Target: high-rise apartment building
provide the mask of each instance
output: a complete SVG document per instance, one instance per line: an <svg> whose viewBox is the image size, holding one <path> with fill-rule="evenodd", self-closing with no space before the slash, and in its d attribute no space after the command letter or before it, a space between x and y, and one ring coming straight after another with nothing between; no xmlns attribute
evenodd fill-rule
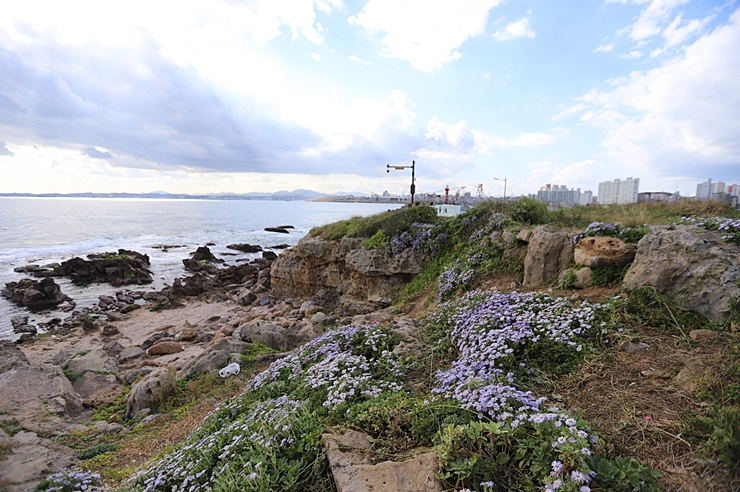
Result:
<svg viewBox="0 0 740 492"><path fill-rule="evenodd" d="M630 178L623 180L617 179L613 181L600 182L598 190L598 203L603 205L616 204L622 204L637 203L639 190L639 178Z"/></svg>

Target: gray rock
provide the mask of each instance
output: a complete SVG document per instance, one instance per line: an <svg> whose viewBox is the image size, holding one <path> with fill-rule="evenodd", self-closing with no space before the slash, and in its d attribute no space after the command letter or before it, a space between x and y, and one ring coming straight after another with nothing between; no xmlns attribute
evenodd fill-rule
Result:
<svg viewBox="0 0 740 492"><path fill-rule="evenodd" d="M15 343L8 341L0 341L0 374L14 368L24 366L28 366L29 362L26 356L22 351Z"/></svg>
<svg viewBox="0 0 740 492"><path fill-rule="evenodd" d="M118 376L118 365L115 358L108 355L100 349L96 349L86 353L78 353L73 356L65 366L61 366L69 372L75 374L83 374L89 371L107 373L112 373Z"/></svg>
<svg viewBox="0 0 740 492"><path fill-rule="evenodd" d="M239 327L234 333L233 338L244 341L263 344L282 349L288 348L286 337L286 329L279 325L263 320L254 320Z"/></svg>
<svg viewBox="0 0 740 492"><path fill-rule="evenodd" d="M140 376L145 376L153 371L156 368L152 366L143 366L143 367L132 370L126 373L125 377L125 381L129 384L133 384Z"/></svg>
<svg viewBox="0 0 740 492"><path fill-rule="evenodd" d="M418 342L417 323L415 319L403 316L399 319L393 327L392 330L399 335L403 342Z"/></svg>
<svg viewBox="0 0 740 492"><path fill-rule="evenodd" d="M328 317L325 313L320 312L316 312L311 318L311 322L317 324L319 324L325 321Z"/></svg>
<svg viewBox="0 0 740 492"><path fill-rule="evenodd" d="M547 225L537 227L531 236L524 263L524 275L523 286L532 286L539 285L551 279L571 261L573 247L571 236L567 233L558 230L552 226Z"/></svg>
<svg viewBox="0 0 740 492"><path fill-rule="evenodd" d="M80 399L72 385L58 366L20 366L0 374L0 411L3 420L14 420L25 429L44 434L51 434L62 431L68 431L69 425L68 417L77 415L83 410Z"/></svg>
<svg viewBox="0 0 740 492"><path fill-rule="evenodd" d="M176 387L175 377L172 371L168 368L164 367L160 367L149 374L143 379L134 385L125 400L126 406L126 418L129 419L135 414L141 410L160 404L164 398L173 392Z"/></svg>
<svg viewBox="0 0 740 492"><path fill-rule="evenodd" d="M120 386L115 375L109 374L100 374L95 372L87 371L73 381L72 384L77 393L84 399L102 390L112 386Z"/></svg>
<svg viewBox="0 0 740 492"><path fill-rule="evenodd" d="M28 325L29 316L27 315L17 315L12 317L11 318L11 324L14 330L15 331L27 325Z"/></svg>
<svg viewBox="0 0 740 492"><path fill-rule="evenodd" d="M522 229L517 235L517 239L523 242L528 243L529 243L532 237L533 233L533 231L529 229Z"/></svg>
<svg viewBox="0 0 740 492"><path fill-rule="evenodd" d="M77 453L72 449L45 438L41 438L32 432L19 432L10 441L10 446L12 453L0 462L0 479L3 483L3 490L7 492L18 492L31 490L45 477L62 469L73 465L77 460Z"/></svg>
<svg viewBox="0 0 740 492"><path fill-rule="evenodd" d="M257 298L256 294L250 290L244 289L241 294L237 297L237 301L240 305L247 306L252 304Z"/></svg>
<svg viewBox="0 0 740 492"><path fill-rule="evenodd" d="M575 276L576 278L573 286L577 289L583 289L587 287L591 283L592 277L592 269L588 267L584 267L575 271Z"/></svg>
<svg viewBox="0 0 740 492"><path fill-rule="evenodd" d="M215 371L226 365L229 361L229 352L226 350L209 350L200 356L200 357L184 368L178 373L178 377L186 377L192 374L210 373L211 371Z"/></svg>
<svg viewBox="0 0 740 492"><path fill-rule="evenodd" d="M121 364L126 364L146 357L146 351L139 347L130 347L124 349L119 353L118 358L118 362Z"/></svg>
<svg viewBox="0 0 740 492"><path fill-rule="evenodd" d="M650 351L652 348L649 344L642 342L631 342L627 341L620 348L620 350L631 354Z"/></svg>
<svg viewBox="0 0 740 492"><path fill-rule="evenodd" d="M681 228L674 230L658 230L647 235L639 242L636 257L624 280L624 288L628 291L645 286L653 286L659 293L675 295L683 304L683 309L700 313L711 321L725 322L730 316L730 302L732 298L740 297L740 247L725 243L719 234Z"/></svg>
<svg viewBox="0 0 740 492"><path fill-rule="evenodd" d="M241 354L246 353L249 348L250 343L236 339L232 338L219 338L212 343L207 350L215 351L219 351L223 350L230 354L233 353L237 353Z"/></svg>
<svg viewBox="0 0 740 492"><path fill-rule="evenodd" d="M142 349L146 350L152 346L159 341L165 339L170 339L174 340L174 336L166 331L162 331L164 332L159 332L155 333L150 336L140 345Z"/></svg>
<svg viewBox="0 0 740 492"><path fill-rule="evenodd" d="M501 238L504 243L509 244L515 241L516 239L516 235L508 231L504 231L506 232L503 232Z"/></svg>

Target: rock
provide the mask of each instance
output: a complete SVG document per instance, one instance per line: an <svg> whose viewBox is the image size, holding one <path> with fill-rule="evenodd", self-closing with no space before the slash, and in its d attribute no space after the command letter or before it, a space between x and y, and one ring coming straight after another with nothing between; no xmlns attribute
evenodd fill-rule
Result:
<svg viewBox="0 0 740 492"><path fill-rule="evenodd" d="M134 385L125 400L126 406L126 418L129 419L135 415L139 411L161 403L163 399L174 391L176 387L176 383L174 375L169 368L163 367L155 370L149 374L143 379Z"/></svg>
<svg viewBox="0 0 740 492"><path fill-rule="evenodd" d="M321 312L316 312L311 318L311 322L317 324L319 324L325 321L328 317L327 315Z"/></svg>
<svg viewBox="0 0 740 492"><path fill-rule="evenodd" d="M680 389L689 393L693 393L699 389L700 380L706 376L707 372L707 367L699 360L691 359L685 362L685 366L674 379L674 384Z"/></svg>
<svg viewBox="0 0 740 492"><path fill-rule="evenodd" d="M397 356L412 356L418 358L424 355L424 349L422 344L418 342L411 342L402 341L393 349L392 353Z"/></svg>
<svg viewBox="0 0 740 492"><path fill-rule="evenodd" d="M249 306L257 299L257 295L253 292L247 289L245 289L237 298L238 303L243 306Z"/></svg>
<svg viewBox="0 0 740 492"><path fill-rule="evenodd" d="M147 284L152 282L151 273L148 269L149 265L149 256L120 248L117 253L111 252L88 255L88 261L77 257L62 263L55 273L60 275L67 276L77 283L84 284L102 282L116 286L136 284Z"/></svg>
<svg viewBox="0 0 740 492"><path fill-rule="evenodd" d="M502 234L501 239L505 244L509 244L513 243L516 239L516 235L508 231L504 231Z"/></svg>
<svg viewBox="0 0 740 492"><path fill-rule="evenodd" d="M306 321L302 323L298 323L292 327L292 331L298 329L294 333L290 333L288 337L289 343L288 345L292 347L296 347L316 338L319 336L323 335L324 331L322 327L318 325L316 325L309 321Z"/></svg>
<svg viewBox="0 0 740 492"><path fill-rule="evenodd" d="M151 366L144 366L139 368L131 370L126 374L124 379L128 384L132 384L141 376L145 376L152 372L156 368Z"/></svg>
<svg viewBox="0 0 740 492"><path fill-rule="evenodd" d="M254 253L261 252L262 250L261 246L257 245L252 245L245 243L240 243L238 244L233 244L225 246L229 249L236 250L245 253Z"/></svg>
<svg viewBox="0 0 740 492"><path fill-rule="evenodd" d="M234 333L233 338L247 342L263 344L282 349L288 348L286 337L286 329L279 325L263 320L255 320L240 326Z"/></svg>
<svg viewBox="0 0 740 492"><path fill-rule="evenodd" d="M740 297L740 247L725 243L718 233L691 230L686 228L678 228L674 230L658 230L652 232L639 241L635 260L624 278L624 288L629 291L646 286L654 287L660 293L673 295L683 303L683 309L696 312L713 321L724 322L731 316L729 304L732 298Z"/></svg>
<svg viewBox="0 0 740 492"><path fill-rule="evenodd" d="M180 341L189 342L194 340L198 338L199 333L195 329L186 327L175 334L174 341Z"/></svg>
<svg viewBox="0 0 740 492"><path fill-rule="evenodd" d="M102 350L105 354L111 357L115 357L117 358L124 349L124 348L119 342L115 341L108 341L103 345Z"/></svg>
<svg viewBox="0 0 740 492"><path fill-rule="evenodd" d="M101 374L88 371L71 381L74 388L82 399L84 399L100 391L108 388L112 386L120 386L115 376L110 374Z"/></svg>
<svg viewBox="0 0 740 492"><path fill-rule="evenodd" d="M668 379L672 376L668 371L656 370L641 370L641 375L645 377L659 379Z"/></svg>
<svg viewBox="0 0 740 492"><path fill-rule="evenodd" d="M528 243L529 243L532 237L533 233L533 231L529 229L523 229L517 234L516 239L517 239L523 242Z"/></svg>
<svg viewBox="0 0 740 492"><path fill-rule="evenodd" d="M83 410L80 399L70 382L58 366L20 366L0 374L0 411L3 420L15 421L25 429L44 434L68 431L70 425L66 418L76 416Z"/></svg>
<svg viewBox="0 0 740 492"><path fill-rule="evenodd" d="M5 340L0 341L0 374L18 367L29 366L29 362L24 352L12 342Z"/></svg>
<svg viewBox="0 0 740 492"><path fill-rule="evenodd" d="M209 262L220 262L224 261L215 257L207 246L198 247L196 251L192 253L192 260L196 262L206 261Z"/></svg>
<svg viewBox="0 0 740 492"><path fill-rule="evenodd" d="M92 427L99 432L103 434L114 434L119 432L126 428L121 425L114 422L100 421L96 421Z"/></svg>
<svg viewBox="0 0 740 492"><path fill-rule="evenodd" d="M120 332L118 328L114 325L108 323L108 324L103 325L100 329L101 335L107 337L116 335L120 334Z"/></svg>
<svg viewBox="0 0 740 492"><path fill-rule="evenodd" d="M371 447L366 434L349 430L344 435L326 434L322 436L326 450L327 457L337 488L338 492L374 492L378 491L389 492L440 492L444 490L441 484L435 478L437 472L438 462L435 452L421 452L411 453L413 457L405 461L394 462L388 461L373 465L368 463L367 452Z"/></svg>
<svg viewBox="0 0 740 492"><path fill-rule="evenodd" d="M130 347L122 350L118 356L118 360L119 364L126 364L134 361L140 359L145 358L147 354L146 354L145 350L139 347Z"/></svg>
<svg viewBox="0 0 740 492"><path fill-rule="evenodd" d="M302 303L300 307L299 308L299 314L301 314L305 315L308 309L313 308L311 307L317 306L315 302L311 301L307 301L303 303Z"/></svg>
<svg viewBox="0 0 740 492"><path fill-rule="evenodd" d="M374 324L378 323L382 324L386 324L393 320L393 312L390 310L380 310L382 311L377 311L366 314L357 315L353 317L352 326L356 326Z"/></svg>
<svg viewBox="0 0 740 492"><path fill-rule="evenodd" d="M288 234L290 232L284 228L274 227L268 227L264 229L264 230L268 232L272 232Z"/></svg>
<svg viewBox="0 0 740 492"><path fill-rule="evenodd" d="M631 354L650 351L652 348L649 344L642 342L631 342L627 341L620 348L620 350Z"/></svg>
<svg viewBox="0 0 740 492"><path fill-rule="evenodd" d="M35 485L45 477L62 469L72 466L77 460L77 452L69 447L64 446L49 439L41 438L35 433L22 431L9 440L9 446L12 451L6 458L0 461L0 475L4 492L19 492L34 489Z"/></svg>
<svg viewBox="0 0 740 492"><path fill-rule="evenodd" d="M361 248L361 239L343 237L340 241L328 241L315 237L306 236L299 241L298 245L282 253L273 263L270 272L272 295L313 299L321 292L330 293L320 300L322 305L331 309L347 302L384 297L393 289L404 285L420 271L425 260L414 256L410 249L391 257L383 249L368 250Z"/></svg>
<svg viewBox="0 0 740 492"><path fill-rule="evenodd" d="M5 283L5 287L0 294L12 302L20 306L36 309L50 308L58 305L69 299L67 296L62 293L60 287L56 284L52 278L48 277L40 281L30 279L26 279L16 282Z"/></svg>
<svg viewBox="0 0 740 492"><path fill-rule="evenodd" d="M96 408L104 404L112 404L121 392L122 393L124 389L122 385L116 384L103 388L82 400L82 405L86 408Z"/></svg>
<svg viewBox="0 0 740 492"><path fill-rule="evenodd" d="M623 267L633 262L637 249L637 245L626 243L620 239L611 237L587 237L578 241L574 250L574 259L576 264L592 268L597 268L605 266L610 266Z"/></svg>
<svg viewBox="0 0 740 492"><path fill-rule="evenodd" d="M544 225L536 228L531 237L524 262L524 286L533 286L541 284L549 280L553 277L570 262L572 251L572 241L569 234L558 230L552 226Z"/></svg>
<svg viewBox="0 0 740 492"><path fill-rule="evenodd" d="M89 371L93 372L118 374L118 366L116 358L108 356L102 349L96 349L86 353L84 352L78 352L71 357L67 363L62 365L62 368L73 374L81 375Z"/></svg>
<svg viewBox="0 0 740 492"><path fill-rule="evenodd" d="M707 339L719 338L721 335L717 332L712 330L706 329L699 329L697 330L692 330L689 335L692 339L697 341Z"/></svg>
<svg viewBox="0 0 740 492"><path fill-rule="evenodd" d="M28 315L18 315L11 317L11 324L13 328L14 332L19 333L17 332L22 332L23 327L27 326L29 317Z"/></svg>
<svg viewBox="0 0 740 492"><path fill-rule="evenodd" d="M178 375L182 373L182 377L187 377L192 374L200 374L215 371L228 363L229 359L229 350L209 350L182 369Z"/></svg>
<svg viewBox="0 0 740 492"><path fill-rule="evenodd" d="M210 274L214 274L218 272L218 268L211 263L206 260L197 261L189 258L182 259L182 261L186 270L194 272L199 272L204 271Z"/></svg>
<svg viewBox="0 0 740 492"><path fill-rule="evenodd" d="M269 246L270 249L286 249L290 247L288 244L283 243L283 244L276 245L272 246Z"/></svg>
<svg viewBox="0 0 740 492"><path fill-rule="evenodd" d="M418 341L417 323L415 319L403 316L399 319L393 327L392 330L399 335L400 339L405 342L409 342L413 343Z"/></svg>
<svg viewBox="0 0 740 492"><path fill-rule="evenodd" d="M587 287L591 283L592 275L592 269L588 267L584 267L575 271L575 280L573 286L577 289L583 289Z"/></svg>
<svg viewBox="0 0 740 492"><path fill-rule="evenodd" d="M151 335L140 345L142 349L146 350L162 339L169 339L174 340L174 336L166 331L161 331L155 333Z"/></svg>
<svg viewBox="0 0 740 492"><path fill-rule="evenodd" d="M157 356L168 355L181 352L184 350L180 343L173 341L159 341L151 347L146 351L149 356Z"/></svg>
<svg viewBox="0 0 740 492"><path fill-rule="evenodd" d="M142 307L141 305L135 303L131 303L123 307L119 310L122 314L127 314Z"/></svg>
<svg viewBox="0 0 740 492"><path fill-rule="evenodd" d="M247 352L249 348L250 344L247 342L232 338L220 338L214 342L209 346L209 350L218 351L225 351L230 354L233 353L237 353L242 354Z"/></svg>
<svg viewBox="0 0 740 492"><path fill-rule="evenodd" d="M270 261L277 259L278 255L272 251L263 251L262 253L262 257L267 260L272 260Z"/></svg>

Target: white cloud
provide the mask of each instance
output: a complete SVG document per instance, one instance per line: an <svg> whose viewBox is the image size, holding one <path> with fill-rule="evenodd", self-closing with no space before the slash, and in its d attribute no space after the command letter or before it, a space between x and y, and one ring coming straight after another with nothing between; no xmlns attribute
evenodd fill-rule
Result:
<svg viewBox="0 0 740 492"><path fill-rule="evenodd" d="M354 55L349 55L348 58L351 61L362 64L368 65L372 65L372 62L366 61L365 61Z"/></svg>
<svg viewBox="0 0 740 492"><path fill-rule="evenodd" d="M321 60L322 56L319 54L315 52L311 53L312 60L318 61Z"/></svg>
<svg viewBox="0 0 740 492"><path fill-rule="evenodd" d="M621 56L621 58L626 59L635 59L639 58L643 56L643 53L639 51L635 50Z"/></svg>
<svg viewBox="0 0 740 492"><path fill-rule="evenodd" d="M701 37L692 44L685 47L682 53L666 61L659 67L648 71L633 72L628 78L615 81L613 87L603 91L594 90L577 99L577 103L559 114L583 112L581 120L604 130L606 135L604 140L605 154L622 167L647 175L649 169L654 170L654 176L712 175L717 179L736 179L740 157L740 118L740 89L737 83L740 76L740 8L732 13L728 23Z"/></svg>
<svg viewBox="0 0 740 492"><path fill-rule="evenodd" d="M595 49L594 48L594 52L601 53L609 52L613 51L614 47L614 43L610 43L612 44L605 45L601 45Z"/></svg>
<svg viewBox="0 0 740 492"><path fill-rule="evenodd" d="M500 4L501 0L459 0L455 2L431 2L427 0L369 0L360 13L348 19L351 24L363 27L374 33L382 33L382 41L385 46L384 56L406 60L416 69L427 72L439 69L443 65L462 56L458 50L464 41L485 31L489 9Z"/></svg>
<svg viewBox="0 0 740 492"><path fill-rule="evenodd" d="M536 34L530 25L529 18L525 17L515 22L509 24L503 29L496 32L493 37L497 40L501 42L523 37L534 38Z"/></svg>

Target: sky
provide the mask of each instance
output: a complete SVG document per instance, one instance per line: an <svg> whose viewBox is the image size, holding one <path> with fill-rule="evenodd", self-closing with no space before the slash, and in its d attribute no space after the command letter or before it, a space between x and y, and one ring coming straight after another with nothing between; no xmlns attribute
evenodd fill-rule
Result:
<svg viewBox="0 0 740 492"><path fill-rule="evenodd" d="M667 191L692 196L701 181L740 182L740 6L738 1L639 0L576 1L510 0L216 0L26 1L3 1L0 27L0 192L52 193L103 192L235 193L304 189L328 193L407 193L411 178L408 170L386 172L386 165L416 165L417 192L441 192L445 186L474 192L480 183L486 195L501 196L506 182L508 196L530 193L549 183L597 192L599 181L640 177L640 191Z"/></svg>

